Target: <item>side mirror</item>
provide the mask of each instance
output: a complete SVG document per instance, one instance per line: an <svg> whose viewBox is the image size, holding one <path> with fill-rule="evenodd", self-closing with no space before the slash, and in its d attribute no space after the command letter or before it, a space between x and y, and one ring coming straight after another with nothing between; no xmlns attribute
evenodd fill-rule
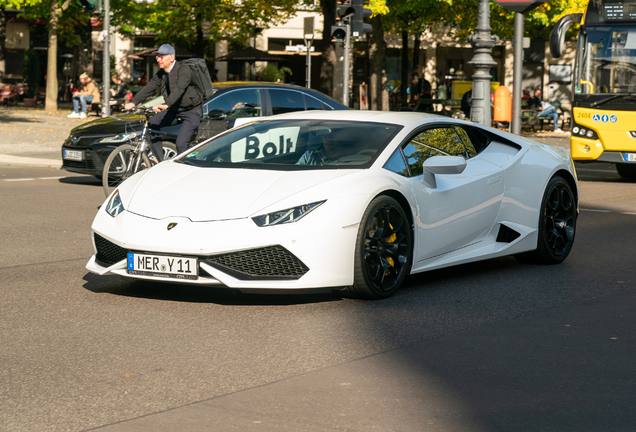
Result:
<svg viewBox="0 0 636 432"><path fill-rule="evenodd" d="M554 58L560 58L563 52L565 37L567 31L572 23L580 23L583 15L581 12L564 16L556 23L552 30L550 35L549 46L551 54Z"/></svg>
<svg viewBox="0 0 636 432"><path fill-rule="evenodd" d="M225 112L223 110L219 109L215 109L208 112L208 118L211 119L216 119L216 120L220 119L224 119L226 116Z"/></svg>
<svg viewBox="0 0 636 432"><path fill-rule="evenodd" d="M463 172L466 167L466 160L460 156L435 156L426 160L423 165L423 184L428 187L435 188L437 187L436 183L435 174L459 174Z"/></svg>

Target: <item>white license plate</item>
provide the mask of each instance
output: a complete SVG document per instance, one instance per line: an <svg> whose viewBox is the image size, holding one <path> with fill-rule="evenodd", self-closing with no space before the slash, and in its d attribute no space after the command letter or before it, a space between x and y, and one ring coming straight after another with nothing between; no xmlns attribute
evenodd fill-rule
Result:
<svg viewBox="0 0 636 432"><path fill-rule="evenodd" d="M181 279L191 279L193 280L198 278L198 262L197 258L180 257L176 256L155 255L134 253L128 253L127 272L133 275L142 275Z"/></svg>
<svg viewBox="0 0 636 432"><path fill-rule="evenodd" d="M636 153L625 153L624 156L625 161L630 162L635 162L636 160Z"/></svg>
<svg viewBox="0 0 636 432"><path fill-rule="evenodd" d="M70 160L82 161L83 159L83 152L81 151L64 150L63 153L63 159Z"/></svg>

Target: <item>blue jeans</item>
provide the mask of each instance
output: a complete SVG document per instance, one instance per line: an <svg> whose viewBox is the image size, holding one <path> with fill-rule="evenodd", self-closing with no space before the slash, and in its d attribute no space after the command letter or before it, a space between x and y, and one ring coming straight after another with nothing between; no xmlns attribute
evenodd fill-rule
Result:
<svg viewBox="0 0 636 432"><path fill-rule="evenodd" d="M82 112L86 113L87 105L91 103L92 103L93 98L92 94L91 96L81 95L83 96L74 96L73 99L73 109L75 113L79 113L79 106L81 102L81 104Z"/></svg>
<svg viewBox="0 0 636 432"><path fill-rule="evenodd" d="M558 119L559 115L556 110L557 109L553 106L548 107L548 108L538 112L537 117L551 117L553 118L554 128L555 132L558 128Z"/></svg>

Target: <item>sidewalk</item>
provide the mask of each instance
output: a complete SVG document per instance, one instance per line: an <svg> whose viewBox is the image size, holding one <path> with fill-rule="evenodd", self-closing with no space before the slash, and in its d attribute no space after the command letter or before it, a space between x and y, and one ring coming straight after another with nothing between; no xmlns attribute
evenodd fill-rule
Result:
<svg viewBox="0 0 636 432"><path fill-rule="evenodd" d="M84 120L74 119L68 119L67 115L72 112L72 103L59 103L57 112L53 113L45 112L42 106L35 108L25 108L21 105L8 107L4 106L0 107L0 165L20 165L58 167L62 166L61 147L63 142L70 133L71 129L88 121L94 120L99 117L91 116Z"/></svg>
<svg viewBox="0 0 636 432"><path fill-rule="evenodd" d="M8 107L0 107L0 165L23 165L53 167L58 167L62 166L61 146L70 133L71 129L79 125L100 118L93 115L83 120L66 118L72 111L72 103L58 103L58 111L54 113L45 112L42 106L35 108L25 108L21 105ZM569 148L569 135L555 134L549 131L535 132L522 132L522 136L528 137L543 143Z"/></svg>

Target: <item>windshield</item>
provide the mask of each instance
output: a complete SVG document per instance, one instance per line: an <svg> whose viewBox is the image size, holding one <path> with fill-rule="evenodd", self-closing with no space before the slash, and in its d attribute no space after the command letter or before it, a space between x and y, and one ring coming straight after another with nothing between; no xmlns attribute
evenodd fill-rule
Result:
<svg viewBox="0 0 636 432"><path fill-rule="evenodd" d="M375 158L402 127L397 125L380 123L313 120L272 120L252 123L218 137L208 143L189 152L177 162L204 167L234 167L260 169L293 170L353 168L368 168Z"/></svg>
<svg viewBox="0 0 636 432"><path fill-rule="evenodd" d="M577 61L577 73L578 81L575 88L575 94L631 93L636 91L636 26L620 25L599 25L597 26L587 26L579 39L579 55Z"/></svg>

